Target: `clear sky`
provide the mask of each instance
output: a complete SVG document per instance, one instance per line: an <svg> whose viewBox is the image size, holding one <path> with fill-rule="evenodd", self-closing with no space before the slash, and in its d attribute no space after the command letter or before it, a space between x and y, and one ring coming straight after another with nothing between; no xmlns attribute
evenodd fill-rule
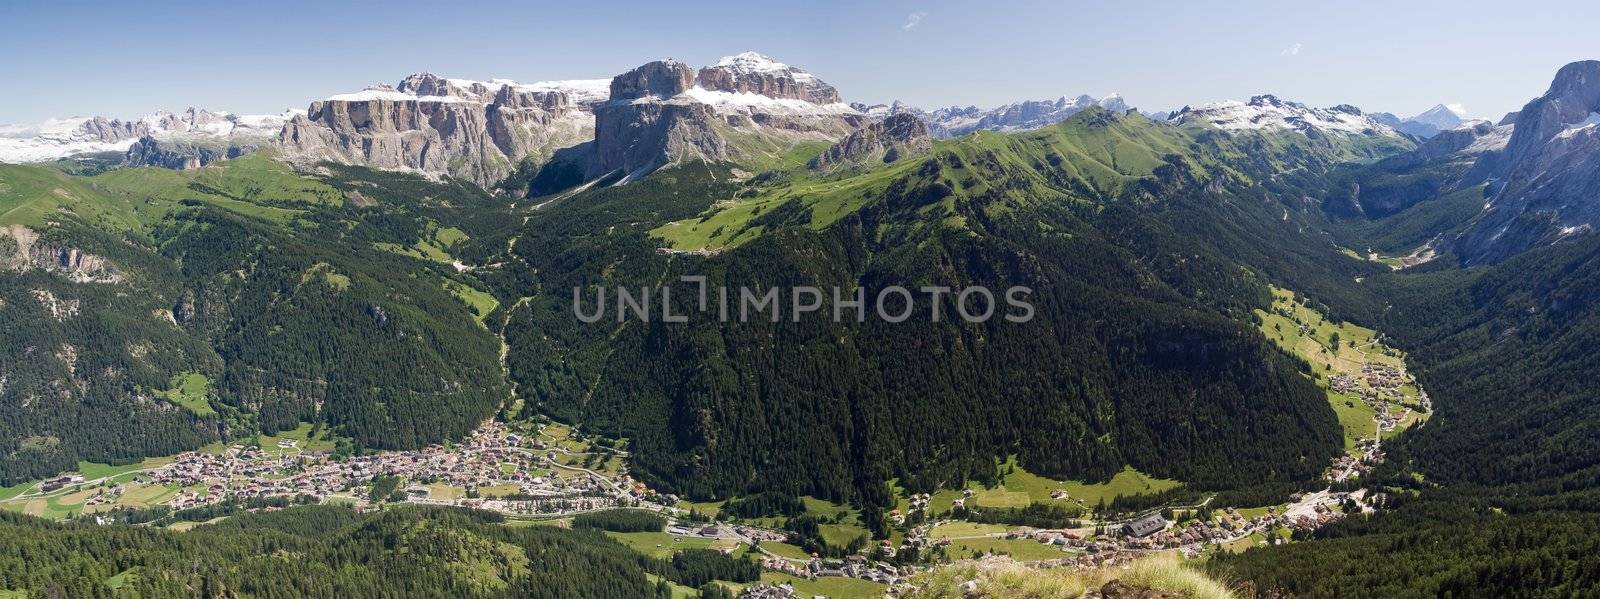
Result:
<svg viewBox="0 0 1600 599"><path fill-rule="evenodd" d="M193 106L244 113L274 112L424 70L452 77L535 80L608 77L654 58L673 57L699 66L750 48L807 69L838 87L848 100L875 103L898 99L926 107L960 104L995 105L1015 100L1119 92L1135 107L1159 110L1267 92L1321 106L1343 103L1408 116L1439 103L1460 103L1474 116L1496 118L1544 91L1556 69L1569 61L1600 58L1600 2L1589 0L1497 2L1254 2L1032 1L866 2L572 1L525 4L468 0L366 2L160 2L0 2L0 123L30 123L54 116L132 116Z"/></svg>

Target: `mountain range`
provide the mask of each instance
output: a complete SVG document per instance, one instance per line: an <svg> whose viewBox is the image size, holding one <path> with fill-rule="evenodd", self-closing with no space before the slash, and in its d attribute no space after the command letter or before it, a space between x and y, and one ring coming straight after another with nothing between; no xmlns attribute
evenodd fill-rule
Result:
<svg viewBox="0 0 1600 599"><path fill-rule="evenodd" d="M1424 139L1434 136L1441 132L1459 128L1474 121L1466 115L1465 110L1458 105L1438 104L1423 113L1404 119L1389 113L1379 113L1371 115L1374 119L1399 131Z"/></svg>
<svg viewBox="0 0 1600 599"><path fill-rule="evenodd" d="M839 91L807 72L754 52L744 52L697 70L670 60L645 66L668 66L673 84L646 91L616 80L641 74L640 70L611 79L548 81L526 84L501 79L486 81L450 79L426 73L410 75L394 85L380 84L313 102L306 110L266 116L237 116L190 108L184 115L157 114L127 123L100 117L51 121L35 127L8 126L0 131L0 162L34 162L102 152L123 152L123 164L190 168L242 154L262 145L273 145L292 161L311 163L324 160L456 176L490 187L519 169L538 169L554 161L557 151L595 141L558 162L591 178L620 168L630 173L689 156L723 159L743 153L774 151L750 146L780 145L806 138L832 142L866 122L905 112L923 120L933 138L948 138L980 130L1004 132L1032 130L1051 125L1093 106L1119 112L1131 108L1118 94L1014 102L990 109L954 106L928 111L897 102L889 105L843 104ZM1443 105L1405 121L1384 113L1369 116L1375 122L1422 138L1465 122ZM616 148L597 120L611 128L658 127L653 147ZM750 143L728 145L713 140L728 136L711 131L710 120L720 120L731 135L751 138ZM1339 126L1336 121L1306 113L1317 126ZM622 104L655 104L654 108L621 109ZM1240 106L1257 106L1273 96L1261 96ZM1299 118L1281 111L1274 118ZM1153 113L1157 120L1166 120L1168 113Z"/></svg>
<svg viewBox="0 0 1600 599"><path fill-rule="evenodd" d="M451 480L390 480L383 451L416 449L441 460L489 422L565 435L520 446L551 469L492 466L522 486L559 470L621 482L561 500L613 497L682 508L679 523L715 518L791 534L759 544L832 570L871 563L931 566L945 557L930 526L979 526L982 547L1059 551L1016 531L1101 529L1085 545L1112 541L1124 520L1176 525L1172 549L1207 548L1202 568L1262 597L1592 595L1600 472L1594 433L1600 406L1586 377L1600 362L1600 61L1567 64L1542 94L1499 123L1467 120L1447 105L1406 120L1345 105L1315 107L1270 95L1144 114L1114 95L1017 102L989 110L854 104L819 75L750 51L702 66L657 59L607 79L523 83L414 74L270 117L191 111L126 121L89 117L5 130L0 147L0 390L0 492L18 494L62 473L195 451L237 455L304 429L327 459L373 465L346 500L390 507ZM203 506L231 518L176 537L150 527L57 525L0 513L0 545L41 564L0 558L0 588L48 594L58 578L84 584L59 594L107 594L112 576L147 592L264 595L283 589L281 550L306 558L296 591L323 595L384 581L441 595L551 594L612 596L726 594L699 571L725 567L747 584L763 576L753 559L662 546L663 523L608 531L507 525L487 511L291 508L224 487L238 502ZM812 319L781 298L751 318L716 318L698 290L825 289ZM957 319L975 289L1027 290L1029 319ZM880 299L893 288L928 290L905 303L908 319L846 318L849 291ZM1307 497L1338 493L1347 500L1304 509L1319 523L1234 530L1235 511L1270 520ZM644 293L643 310L592 324L582 318L585 293ZM105 512L126 523L170 519L160 506ZM65 491L18 509L67 511ZM495 509L474 482L459 504ZM140 475L127 469L105 481L132 486ZM519 485L505 502L538 500ZM283 459L266 476L303 467ZM188 545L227 555L186 556Z"/></svg>

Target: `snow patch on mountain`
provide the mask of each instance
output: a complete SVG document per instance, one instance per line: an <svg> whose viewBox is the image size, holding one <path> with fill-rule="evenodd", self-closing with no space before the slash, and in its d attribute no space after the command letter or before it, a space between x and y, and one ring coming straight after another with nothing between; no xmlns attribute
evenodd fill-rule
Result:
<svg viewBox="0 0 1600 599"><path fill-rule="evenodd" d="M495 79L493 83L510 85L519 91L540 92L561 92L566 94L571 101L577 104L591 104L608 101L610 93L610 79L557 80L553 81L542 81L529 84L520 84L513 81L502 79Z"/></svg>
<svg viewBox="0 0 1600 599"><path fill-rule="evenodd" d="M1567 139L1595 129L1600 126L1600 112L1590 112L1584 120L1571 124L1556 135L1561 139Z"/></svg>
<svg viewBox="0 0 1600 599"><path fill-rule="evenodd" d="M500 78L484 81L460 78L440 78L428 73L418 73L406 77L399 88L385 84L373 85L362 91L330 96L326 100L354 102L381 100L386 101L408 101L450 103L466 102L484 104L492 103L503 88L509 88L516 92L549 93L563 93L572 104L591 105L608 100L610 93L610 79L555 80L526 83ZM429 92L419 94L419 88Z"/></svg>
<svg viewBox="0 0 1600 599"><path fill-rule="evenodd" d="M789 98L774 98L759 94L747 92L732 92L708 90L699 86L695 86L680 94L680 98L709 105L720 114L841 115L860 114L857 110L848 104L842 103L818 104L804 100ZM634 102L647 102L653 99L645 98Z"/></svg>
<svg viewBox="0 0 1600 599"><path fill-rule="evenodd" d="M81 117L62 119L50 119L35 125L0 125L0 162L18 163L47 161L105 152L125 152L141 138L200 140L212 139L230 143L240 141L259 142L276 135L287 121L303 111L290 110L280 114L240 115L192 108L181 113L160 112L127 121L97 117Z"/></svg>
<svg viewBox="0 0 1600 599"><path fill-rule="evenodd" d="M382 86L370 88L357 92L330 96L326 99L330 101L353 102L380 101L412 101L449 103L475 101L481 102L481 100L471 100L456 97L431 95L421 96L415 94L403 92Z"/></svg>
<svg viewBox="0 0 1600 599"><path fill-rule="evenodd" d="M1241 131L1275 129L1291 130L1306 133L1313 131L1347 134L1373 134L1392 137L1401 136L1396 130L1364 115L1360 110L1352 106L1342 105L1330 108L1313 108L1297 102L1285 101L1271 95L1257 95L1246 101L1228 101L1210 104L1195 108L1186 107L1170 116L1169 120L1182 122L1195 121L1205 122L1227 131Z"/></svg>
<svg viewBox="0 0 1600 599"><path fill-rule="evenodd" d="M815 81L815 76L801 69L785 64L765 55L752 51L748 51L738 54L721 58L713 67L727 70L737 75L750 75L754 74L773 75L780 75L787 74L800 83L807 83Z"/></svg>
<svg viewBox="0 0 1600 599"><path fill-rule="evenodd" d="M1426 111L1408 119L1406 121L1428 125L1441 130L1450 130L1461 126L1469 120L1466 112L1463 106L1459 104L1439 104Z"/></svg>

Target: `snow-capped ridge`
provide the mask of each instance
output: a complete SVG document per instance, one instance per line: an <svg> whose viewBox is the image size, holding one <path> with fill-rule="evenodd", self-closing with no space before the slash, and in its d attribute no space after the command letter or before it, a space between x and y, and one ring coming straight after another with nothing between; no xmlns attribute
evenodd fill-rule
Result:
<svg viewBox="0 0 1600 599"><path fill-rule="evenodd" d="M794 68L786 64L754 51L747 51L737 54L723 57L712 66L730 69L736 72L749 73L773 73L787 71Z"/></svg>
<svg viewBox="0 0 1600 599"><path fill-rule="evenodd" d="M497 78L484 81L461 78L444 78L425 71L406 76L396 85L374 84L358 92L330 95L324 100L344 102L387 101L411 101L444 103L465 102L486 104L495 102L498 95L504 90L523 93L548 94L561 93L573 104L588 105L606 101L610 95L610 79L553 80L524 83L509 79Z"/></svg>
<svg viewBox="0 0 1600 599"><path fill-rule="evenodd" d="M142 138L161 140L180 139L194 141L214 140L217 144L256 145L277 134L286 122L305 111L287 110L279 114L240 115L191 107L183 112L160 111L134 119L124 120L101 117L79 117L47 120L34 125L0 125L0 162L16 163L49 161L83 155L110 152L125 152Z"/></svg>
<svg viewBox="0 0 1600 599"><path fill-rule="evenodd" d="M1008 103L987 110L973 105L961 106L949 106L929 111L909 107L897 102L893 107L866 106L870 114L882 114L874 118L905 112L916 114L926 122L935 138L955 137L980 130L1007 132L1037 129L1063 121L1081 111L1096 107L1115 112L1123 112L1131 108L1120 94L1112 93L1100 98L1084 94L1073 96L1063 95L1054 100L1028 100Z"/></svg>
<svg viewBox="0 0 1600 599"><path fill-rule="evenodd" d="M1169 116L1169 121L1186 122L1195 121L1208 123L1224 131L1238 131L1280 129L1307 133L1314 131L1325 133L1380 135L1390 137L1401 137L1396 130L1367 116L1357 107L1346 104L1325 108L1310 107L1302 103L1282 99L1272 94L1253 95L1248 101L1225 101L1194 107L1185 107Z"/></svg>

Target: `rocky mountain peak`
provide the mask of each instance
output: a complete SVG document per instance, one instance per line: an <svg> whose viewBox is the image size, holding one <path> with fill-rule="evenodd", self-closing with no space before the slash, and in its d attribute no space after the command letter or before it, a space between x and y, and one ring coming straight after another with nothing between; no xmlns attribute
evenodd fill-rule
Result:
<svg viewBox="0 0 1600 599"><path fill-rule="evenodd" d="M1407 120L1409 122L1419 123L1433 127L1440 131L1444 131L1454 129L1466 123L1465 112L1459 105L1439 104Z"/></svg>
<svg viewBox="0 0 1600 599"><path fill-rule="evenodd" d="M1600 218L1600 166L1600 61L1572 62L1559 70L1545 94L1528 102L1515 116L1509 139L1492 175L1498 184L1485 211L1479 214L1469 229L1456 240L1456 250L1467 264L1495 263L1538 245L1553 243L1568 236L1594 230Z"/></svg>
<svg viewBox="0 0 1600 599"><path fill-rule="evenodd" d="M1572 62L1558 70L1545 96L1563 96L1571 94L1581 94L1592 93L1600 89L1600 61L1594 60Z"/></svg>
<svg viewBox="0 0 1600 599"><path fill-rule="evenodd" d="M402 79L394 89L399 92L417 96L429 96L463 98L468 96L467 91L455 85L449 80L427 72L423 72L410 75Z"/></svg>
<svg viewBox="0 0 1600 599"><path fill-rule="evenodd" d="M610 85L610 100L629 100L647 97L668 98L683 93L694 85L694 73L688 65L671 59L665 59L647 63L613 78Z"/></svg>
<svg viewBox="0 0 1600 599"><path fill-rule="evenodd" d="M1197 107L1187 106L1171 115L1168 120L1207 122L1224 131L1237 131L1271 129L1293 130L1308 135L1321 135L1331 133L1342 135L1366 135L1384 137L1402 137L1392 127L1366 115L1359 108L1346 104L1328 108L1314 108L1301 103L1282 99L1270 93L1253 96L1246 102L1232 101L1215 103Z"/></svg>
<svg viewBox="0 0 1600 599"><path fill-rule="evenodd" d="M788 65L756 52L746 52L723 58L713 65L702 68L694 81L707 90L737 93L752 93L779 99L797 99L819 104L831 104L841 102L841 96L837 90L805 70Z"/></svg>
<svg viewBox="0 0 1600 599"><path fill-rule="evenodd" d="M1296 107L1303 106L1298 103L1283 100L1272 94L1259 94L1251 97L1246 104L1252 106L1292 107Z"/></svg>

